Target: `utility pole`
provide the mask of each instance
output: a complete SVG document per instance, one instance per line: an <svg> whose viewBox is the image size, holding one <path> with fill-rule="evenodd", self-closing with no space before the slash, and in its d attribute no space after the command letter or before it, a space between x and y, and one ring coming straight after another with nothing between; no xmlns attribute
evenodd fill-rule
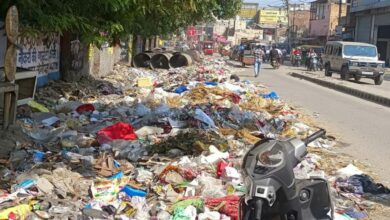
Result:
<svg viewBox="0 0 390 220"><path fill-rule="evenodd" d="M289 20L290 5L289 0L283 0L284 3L287 11L287 16L288 26L287 24L288 29L287 29L288 31L287 36L289 49L290 51L291 45L291 39L290 41L291 36L290 19Z"/></svg>
<svg viewBox="0 0 390 220"><path fill-rule="evenodd" d="M292 37L293 41L293 44L295 44L295 42L297 35L297 29L299 28L295 28L295 18L296 8L296 4L294 4L293 9L294 10L293 15L292 25L293 33Z"/></svg>
<svg viewBox="0 0 390 220"><path fill-rule="evenodd" d="M342 0L339 0L339 8L338 23L339 27L341 25L341 21L342 7Z"/></svg>

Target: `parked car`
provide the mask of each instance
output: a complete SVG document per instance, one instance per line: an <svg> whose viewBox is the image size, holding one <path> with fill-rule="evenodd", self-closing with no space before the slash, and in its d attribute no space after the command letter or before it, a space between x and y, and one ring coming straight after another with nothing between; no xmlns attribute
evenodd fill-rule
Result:
<svg viewBox="0 0 390 220"><path fill-rule="evenodd" d="M325 52L323 58L325 69L325 76L332 76L332 72L336 72L340 73L341 79L345 80L349 80L350 77L354 77L355 80L358 81L362 78L368 78L373 79L376 85L382 84L384 77L384 70L385 62L378 60L378 56L377 47L374 45L365 43L355 42L329 41L325 47Z"/></svg>

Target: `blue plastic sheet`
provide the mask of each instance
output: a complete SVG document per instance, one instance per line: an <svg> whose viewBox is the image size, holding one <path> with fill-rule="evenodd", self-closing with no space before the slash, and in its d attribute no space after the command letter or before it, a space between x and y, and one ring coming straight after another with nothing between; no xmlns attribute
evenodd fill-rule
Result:
<svg viewBox="0 0 390 220"><path fill-rule="evenodd" d="M188 90L189 89L185 86L178 86L180 87L176 88L174 92L180 94Z"/></svg>
<svg viewBox="0 0 390 220"><path fill-rule="evenodd" d="M195 114L194 118L197 119L206 124L208 128L214 128L216 127L214 121L205 113L200 109L199 108L195 110Z"/></svg>
<svg viewBox="0 0 390 220"><path fill-rule="evenodd" d="M276 92L273 91L267 94L263 94L261 95L263 98L275 100L279 99L279 97Z"/></svg>
<svg viewBox="0 0 390 220"><path fill-rule="evenodd" d="M207 85L212 86L216 86L219 84L216 82L206 82L203 84Z"/></svg>

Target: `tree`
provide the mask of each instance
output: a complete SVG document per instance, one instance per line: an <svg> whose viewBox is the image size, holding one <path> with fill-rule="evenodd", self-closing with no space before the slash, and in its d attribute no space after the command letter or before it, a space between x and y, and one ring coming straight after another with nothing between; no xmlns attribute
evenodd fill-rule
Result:
<svg viewBox="0 0 390 220"><path fill-rule="evenodd" d="M236 15L241 5L241 0L3 0L0 4L0 14L5 16L5 12L9 6L15 5L19 8L22 34L33 34L38 31L41 32L56 32L60 33L69 32L78 34L85 43L92 43L99 45L107 41L111 42L123 36L127 36L130 34L146 36L162 35L176 31L177 29L201 22L211 21L215 18L230 18Z"/></svg>

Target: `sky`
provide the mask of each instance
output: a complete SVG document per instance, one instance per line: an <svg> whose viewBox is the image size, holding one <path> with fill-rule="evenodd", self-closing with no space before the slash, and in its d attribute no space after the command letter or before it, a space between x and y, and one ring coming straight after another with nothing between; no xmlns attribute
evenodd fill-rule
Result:
<svg viewBox="0 0 390 220"><path fill-rule="evenodd" d="M244 0L244 2L259 3L261 7L262 6L267 6L269 5L274 6L278 6L282 5L283 0ZM310 2L314 0L290 0L291 3L299 3Z"/></svg>

